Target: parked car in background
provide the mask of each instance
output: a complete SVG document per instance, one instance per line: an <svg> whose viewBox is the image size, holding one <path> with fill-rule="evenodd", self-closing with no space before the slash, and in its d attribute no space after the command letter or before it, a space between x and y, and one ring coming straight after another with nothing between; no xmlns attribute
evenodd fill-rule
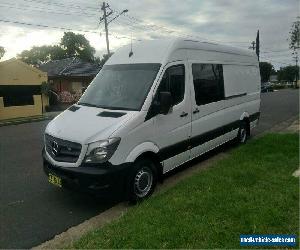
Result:
<svg viewBox="0 0 300 250"><path fill-rule="evenodd" d="M272 92L274 91L273 84L270 82L265 82L261 84L261 92Z"/></svg>

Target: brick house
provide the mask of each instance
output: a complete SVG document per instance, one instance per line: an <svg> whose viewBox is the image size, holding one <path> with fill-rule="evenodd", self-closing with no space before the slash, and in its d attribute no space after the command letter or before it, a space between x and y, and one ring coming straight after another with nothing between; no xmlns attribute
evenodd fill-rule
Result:
<svg viewBox="0 0 300 250"><path fill-rule="evenodd" d="M73 102L77 100L81 96L82 92L90 83L99 71L102 68L97 64L93 63L84 61L78 58L67 58L60 60L54 60L44 64L40 65L39 69L47 73L48 77L48 81L52 90L58 95L60 102L67 103Z"/></svg>

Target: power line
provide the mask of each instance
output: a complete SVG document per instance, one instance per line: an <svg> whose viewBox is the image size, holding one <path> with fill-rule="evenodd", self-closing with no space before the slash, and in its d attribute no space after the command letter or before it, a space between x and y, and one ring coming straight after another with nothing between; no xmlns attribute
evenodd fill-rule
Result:
<svg viewBox="0 0 300 250"><path fill-rule="evenodd" d="M0 3L0 7L4 8L15 9L25 11L35 11L48 13L53 14L65 15L70 16L78 16L91 17L95 18L98 16L94 15L91 15L83 14L79 12L59 12L51 10L44 9L33 7L17 7L17 6L5 3Z"/></svg>
<svg viewBox="0 0 300 250"><path fill-rule="evenodd" d="M87 10L95 12L98 12L99 10L100 9L96 7L86 6L84 7L79 5L69 4L64 4L56 2L50 1L52 2L47 1L35 0L24 0L22 1L36 3L50 6L53 5L51 6L65 7L69 9L70 8L74 8L82 10Z"/></svg>
<svg viewBox="0 0 300 250"><path fill-rule="evenodd" d="M183 37L203 40L208 42L219 43L220 43L220 41L205 39L197 35L187 34L181 31L175 30L170 29L160 25L145 22L145 21L127 14L122 16L132 24L127 23L126 25L130 26L133 29L146 30L154 32L160 30L164 33L171 34L176 34L181 37ZM99 9L97 7L87 6L84 7L79 5L73 4L65 4L54 2L45 1L39 0L23 0L24 2L28 2L46 5L49 6L68 8L69 12L70 8L74 8L82 11L86 11L86 9L89 13L93 12L94 13L98 12ZM66 15L71 15L76 13L78 15L92 17L94 17L97 15L87 14L87 13L84 15L80 12L74 12L74 11L71 13L63 12L51 12L55 14ZM35 8L36 10L51 13L50 11L46 11L43 9L39 9ZM222 42L225 43L247 43L245 42ZM118 10L113 10L116 12L120 14L122 12ZM32 8L34 7L30 7L28 8Z"/></svg>
<svg viewBox="0 0 300 250"><path fill-rule="evenodd" d="M63 30L72 31L76 31L86 33L92 33L99 34L99 32L98 31L88 30L77 29L55 26L48 25L42 24L37 24L25 22L15 21L0 19L0 22L5 23L9 23L21 25L30 26L34 26L44 28L49 28Z"/></svg>
<svg viewBox="0 0 300 250"><path fill-rule="evenodd" d="M62 30L71 31L75 31L85 33L99 34L99 31L94 30L90 30L76 29L64 27L54 26L42 24L37 24L25 22L15 21L0 19L0 22L4 23L8 23L20 25L29 26L33 26L43 28L48 28ZM127 36L122 36L116 35L113 33L109 33L109 35L111 35L118 39L131 39L131 37ZM136 38L132 38L132 40L141 41L141 40Z"/></svg>
<svg viewBox="0 0 300 250"><path fill-rule="evenodd" d="M291 65L291 63L284 62L275 60L273 59L267 58L263 56L261 57L265 60L266 60L280 64L285 65Z"/></svg>
<svg viewBox="0 0 300 250"><path fill-rule="evenodd" d="M270 51L272 50L268 51L263 51L262 53L266 54L271 53L279 53L286 52L284 53L289 52L291 51L288 49L283 49L285 50L280 50Z"/></svg>
<svg viewBox="0 0 300 250"><path fill-rule="evenodd" d="M100 19L100 24L103 20L104 24L106 37L107 53L108 57L110 55L109 42L108 25L110 23L121 15L129 11L126 9L116 15L110 20L108 20L108 17L112 15L114 12L107 3L103 2L101 10L103 11L103 15ZM107 11L108 10L110 11Z"/></svg>

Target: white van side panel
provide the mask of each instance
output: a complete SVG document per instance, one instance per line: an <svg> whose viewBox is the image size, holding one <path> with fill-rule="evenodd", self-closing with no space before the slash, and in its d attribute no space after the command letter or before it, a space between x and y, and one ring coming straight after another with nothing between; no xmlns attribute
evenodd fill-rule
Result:
<svg viewBox="0 0 300 250"><path fill-rule="evenodd" d="M129 154L126 159L126 162L133 162L141 155L146 152L158 153L159 152L159 148L152 142L145 142L136 146Z"/></svg>
<svg viewBox="0 0 300 250"><path fill-rule="evenodd" d="M121 137L121 140L116 152L109 161L114 165L118 165L127 162L132 162L143 152L149 151L150 152L156 151L156 144L153 140L154 136L154 123L153 119L145 121L145 119L147 112L141 111L138 116L128 122L123 126L114 132L111 137Z"/></svg>
<svg viewBox="0 0 300 250"><path fill-rule="evenodd" d="M187 57L189 61L196 61L199 63L215 63L226 64L245 65L257 65L257 61L255 61L253 56L245 55L234 54L223 52L213 51L197 50L193 49L195 50L187 50Z"/></svg>

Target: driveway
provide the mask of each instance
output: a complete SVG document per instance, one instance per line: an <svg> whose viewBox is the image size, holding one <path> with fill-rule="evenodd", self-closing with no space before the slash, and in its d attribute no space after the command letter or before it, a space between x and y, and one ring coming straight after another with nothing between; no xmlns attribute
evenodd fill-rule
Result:
<svg viewBox="0 0 300 250"><path fill-rule="evenodd" d="M118 201L104 201L90 196L72 192L67 190L61 190L49 185L45 176L42 170L42 165L41 152L43 144L42 137L47 121L41 122L30 123L12 126L0 127L0 238L0 248L30 248L52 238L56 235L66 230L70 227L78 224L89 218L98 214L114 205ZM299 114L299 91L295 90L283 90L275 92L262 94L261 118L259 127L255 129L254 134L258 134L269 128L298 114Z"/></svg>

